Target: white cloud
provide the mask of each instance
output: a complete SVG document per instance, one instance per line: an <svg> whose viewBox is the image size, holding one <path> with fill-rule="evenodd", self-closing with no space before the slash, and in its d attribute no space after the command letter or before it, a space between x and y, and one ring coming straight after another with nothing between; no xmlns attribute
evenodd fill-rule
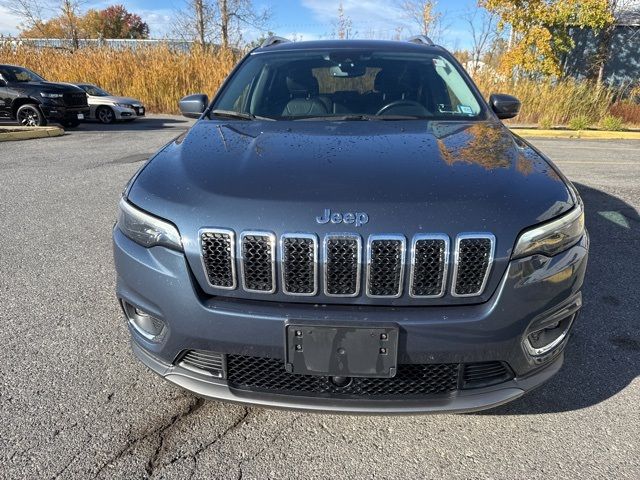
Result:
<svg viewBox="0 0 640 480"><path fill-rule="evenodd" d="M20 19L7 10L6 7L0 5L0 34L5 35L16 35L18 32L18 26L20 23Z"/></svg>

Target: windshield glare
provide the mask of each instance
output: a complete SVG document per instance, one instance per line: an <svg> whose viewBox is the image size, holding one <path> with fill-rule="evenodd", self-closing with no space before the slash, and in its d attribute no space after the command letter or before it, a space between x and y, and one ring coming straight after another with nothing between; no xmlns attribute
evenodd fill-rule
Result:
<svg viewBox="0 0 640 480"><path fill-rule="evenodd" d="M33 72L25 68L19 67L8 66L0 68L0 73L4 79L8 82L44 82L44 79Z"/></svg>
<svg viewBox="0 0 640 480"><path fill-rule="evenodd" d="M109 96L111 95L107 92L96 86L92 85L80 85L80 86L88 95L93 96Z"/></svg>
<svg viewBox="0 0 640 480"><path fill-rule="evenodd" d="M345 50L336 49L327 51L293 51L277 53L257 53L250 56L230 80L212 108L280 119L324 118L358 116L463 120L484 118L484 108L457 67L444 56L432 53L410 53Z"/></svg>

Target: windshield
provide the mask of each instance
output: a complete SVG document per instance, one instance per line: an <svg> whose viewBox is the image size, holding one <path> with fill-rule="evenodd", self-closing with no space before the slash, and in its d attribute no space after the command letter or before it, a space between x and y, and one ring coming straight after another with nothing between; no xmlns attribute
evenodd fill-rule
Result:
<svg viewBox="0 0 640 480"><path fill-rule="evenodd" d="M436 53L408 53L392 51L365 51L346 49L312 50L252 54L232 77L214 104L213 109L237 112L276 119L333 118L341 117L385 119L390 118L465 119L484 119L484 109L468 83L455 65L444 56Z"/></svg>
<svg viewBox="0 0 640 480"><path fill-rule="evenodd" d="M33 72L25 68L20 67L8 66L2 66L0 69L0 73L4 79L8 82L44 82L44 79Z"/></svg>
<svg viewBox="0 0 640 480"><path fill-rule="evenodd" d="M96 86L92 85L77 85L81 88L89 95L92 96L97 96L101 97L106 96L110 96L110 94L104 90Z"/></svg>

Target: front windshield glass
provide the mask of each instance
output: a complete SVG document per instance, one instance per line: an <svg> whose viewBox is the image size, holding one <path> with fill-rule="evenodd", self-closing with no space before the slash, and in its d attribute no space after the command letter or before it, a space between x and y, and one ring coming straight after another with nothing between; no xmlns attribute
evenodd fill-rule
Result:
<svg viewBox="0 0 640 480"><path fill-rule="evenodd" d="M107 92L96 86L92 85L79 85L88 95L93 96L109 96L111 95Z"/></svg>
<svg viewBox="0 0 640 480"><path fill-rule="evenodd" d="M8 82L23 82L21 83L30 82L44 82L44 79L33 72L25 68L20 67L8 66L0 67L0 73L4 79Z"/></svg>
<svg viewBox="0 0 640 480"><path fill-rule="evenodd" d="M366 51L347 49L255 53L249 57L228 83L214 105L214 109L238 112L277 119L332 118L344 117L409 118L464 120L484 118L485 114L482 105L457 67L444 56L436 53L408 53L392 51Z"/></svg>

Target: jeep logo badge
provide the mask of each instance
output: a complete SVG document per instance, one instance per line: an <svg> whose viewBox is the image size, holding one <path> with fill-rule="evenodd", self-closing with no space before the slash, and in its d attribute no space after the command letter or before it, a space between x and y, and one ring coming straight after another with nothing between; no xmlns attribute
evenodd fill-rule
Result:
<svg viewBox="0 0 640 480"><path fill-rule="evenodd" d="M332 212L328 208L324 210L323 215L316 217L316 222L320 224L326 224L330 222L334 224L338 224L342 223L349 224L355 224L356 228L369 222L368 214L361 212L344 212L346 213Z"/></svg>

